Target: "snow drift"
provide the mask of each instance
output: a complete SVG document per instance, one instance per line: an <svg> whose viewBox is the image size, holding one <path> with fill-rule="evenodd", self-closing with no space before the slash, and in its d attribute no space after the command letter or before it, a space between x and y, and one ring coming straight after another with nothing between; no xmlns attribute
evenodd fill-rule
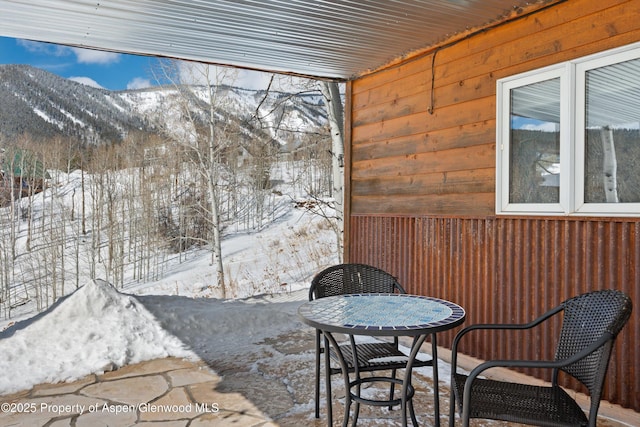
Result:
<svg viewBox="0 0 640 427"><path fill-rule="evenodd" d="M0 334L0 372L6 373L0 377L0 395L30 388L35 384L48 382L73 381L89 374L118 368L125 365L158 358L173 356L193 359L195 355L177 338L166 332L155 317L133 296L120 293L107 282L102 280L92 280L67 297L61 299L48 310L33 318L17 323Z"/></svg>

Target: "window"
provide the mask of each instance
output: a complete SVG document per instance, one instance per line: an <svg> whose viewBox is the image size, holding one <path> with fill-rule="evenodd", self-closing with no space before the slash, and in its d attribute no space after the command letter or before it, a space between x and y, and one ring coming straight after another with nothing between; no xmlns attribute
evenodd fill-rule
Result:
<svg viewBox="0 0 640 427"><path fill-rule="evenodd" d="M615 215L640 216L640 43L550 67L499 80L497 84L497 160L496 211L501 214L518 213L565 215Z"/></svg>

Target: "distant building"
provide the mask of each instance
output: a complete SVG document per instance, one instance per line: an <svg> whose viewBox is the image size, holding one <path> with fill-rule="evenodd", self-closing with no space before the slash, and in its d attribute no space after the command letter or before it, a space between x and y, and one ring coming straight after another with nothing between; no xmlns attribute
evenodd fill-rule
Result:
<svg viewBox="0 0 640 427"><path fill-rule="evenodd" d="M15 199L39 193L46 187L46 180L52 178L44 168L43 163L32 153L21 149L17 149L12 153L2 152L2 157L0 175L0 205L4 206L13 199Z"/></svg>

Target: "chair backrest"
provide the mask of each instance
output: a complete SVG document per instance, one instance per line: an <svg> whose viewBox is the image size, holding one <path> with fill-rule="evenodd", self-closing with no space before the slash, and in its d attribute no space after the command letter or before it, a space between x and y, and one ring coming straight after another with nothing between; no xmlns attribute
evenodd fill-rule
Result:
<svg viewBox="0 0 640 427"><path fill-rule="evenodd" d="M337 295L363 293L405 293L404 289L397 281L395 277L381 269L365 264L341 264L329 267L319 273L313 278L309 292L309 300Z"/></svg>
<svg viewBox="0 0 640 427"><path fill-rule="evenodd" d="M605 343L590 355L563 369L584 384L589 390L592 405L595 405L596 413L600 399L605 376L615 338L631 316L632 306L631 299L622 292L615 290L601 290L580 295L567 300L563 303L564 313L560 335L556 352L556 359L563 359L571 356L604 337L608 337Z"/></svg>

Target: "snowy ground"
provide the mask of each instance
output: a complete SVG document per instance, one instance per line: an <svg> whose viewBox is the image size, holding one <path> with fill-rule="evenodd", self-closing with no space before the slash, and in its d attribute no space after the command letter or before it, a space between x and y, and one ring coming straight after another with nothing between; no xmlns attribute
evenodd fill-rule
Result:
<svg viewBox="0 0 640 427"><path fill-rule="evenodd" d="M289 399L276 405L283 425L310 421L313 413L312 387L313 369L313 331L297 319L297 308L307 299L307 289L287 293L234 300L168 295L151 295L135 296L119 292L106 282L95 280L87 284L40 315L16 324L0 334L0 351L4 356L0 362L0 369L14 374L0 376L0 391L4 394L26 389L40 383L52 383L79 379L90 373L96 373L145 360L173 356L194 360L203 360L215 370L222 369L227 387L238 388L247 397L259 403L264 394L265 380L271 389L268 396L285 386L293 390L286 393ZM420 392L420 418L424 419L432 414L430 395L433 389L431 368L418 368L413 383ZM364 425L378 426L398 424L399 412L364 408L361 414ZM335 375L332 380L336 403L335 416L340 419L343 400L343 379ZM385 397L388 388L363 388L363 396L378 399ZM441 384L448 383L451 366L441 361L439 368ZM446 397L447 390L443 387L440 392ZM279 381L267 380L270 376L276 377ZM446 415L446 404L441 411ZM370 341L373 337L360 337ZM268 407L275 405L270 399ZM321 404L325 407L323 394Z"/></svg>
<svg viewBox="0 0 640 427"><path fill-rule="evenodd" d="M28 389L37 384L72 381L93 373L99 373L142 361L171 356L203 360L216 371L220 368L228 382L236 387L247 387L241 379L255 372L276 376L301 399L285 410L289 415L312 413L313 331L298 320L297 309L307 298L307 291L312 276L326 266L338 263L335 235L323 218L297 206L290 198L271 223L258 232L229 234L222 243L229 299L221 299L220 289L215 286L215 272L209 252L193 253L179 262L172 261L161 280L143 283L130 282L121 290L102 280L87 280L83 286L39 314L29 311L29 305L16 307L10 319L0 319L0 372L11 373L0 376L0 395ZM440 366L440 381L449 379L449 366L443 362ZM238 385L229 371L240 370ZM335 392L342 388L341 378L336 376ZM275 352L276 343L292 349ZM432 372L428 369L421 373L430 378Z"/></svg>
<svg viewBox="0 0 640 427"><path fill-rule="evenodd" d="M228 237L223 244L227 277L232 286L232 296L240 299L223 300L216 298L220 292L213 286L215 274L208 253L192 257L189 261L178 264L161 280L151 283L137 284L123 290L116 290L107 282L100 280L90 281L40 314L30 313L0 321L0 372L11 373L0 378L0 395L30 388L37 383L75 380L89 374L113 369L136 362L169 356L212 358L260 341L261 336L298 328L299 324L294 324L296 303L282 313L282 304L261 304L259 310L254 302L262 299L242 300L248 295L273 294L289 295L293 292L308 288L311 277L322 268L337 262L333 232L323 225L322 219L303 210L293 208L260 233L243 234Z"/></svg>
<svg viewBox="0 0 640 427"><path fill-rule="evenodd" d="M0 376L0 393L9 393L27 389L39 383L53 383L78 379L88 374L105 371L146 360L171 356L192 359L213 359L239 351L248 351L250 346L266 337L299 327L291 319L299 302L288 303L290 310L283 310L283 304L257 304L261 299L239 300L225 300L179 296L136 296L120 293L105 281L97 280L88 283L38 316L17 323L0 334L0 371L13 374Z"/></svg>

